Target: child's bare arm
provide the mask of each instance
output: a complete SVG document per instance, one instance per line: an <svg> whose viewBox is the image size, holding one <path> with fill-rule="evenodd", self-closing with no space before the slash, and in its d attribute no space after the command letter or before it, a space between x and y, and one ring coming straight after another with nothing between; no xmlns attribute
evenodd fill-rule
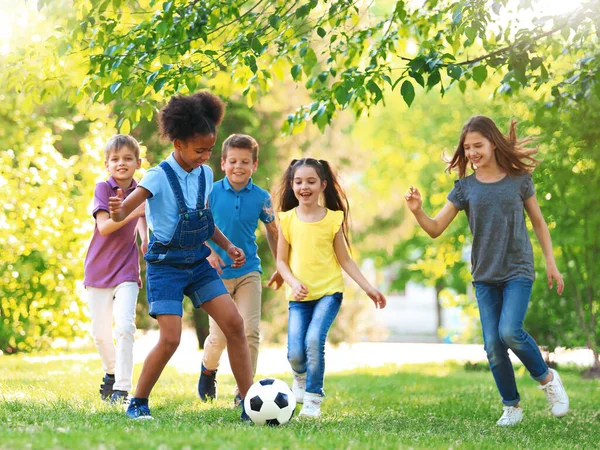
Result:
<svg viewBox="0 0 600 450"><path fill-rule="evenodd" d="M138 220L137 226L136 228L141 240L141 246L142 254L146 254L148 247L148 232L147 221L145 215L142 215ZM143 206L143 204L139 206ZM136 210L140 208L138 207Z"/></svg>
<svg viewBox="0 0 600 450"><path fill-rule="evenodd" d="M96 223L99 232L102 236L106 236L121 228L132 220L136 220L144 216L145 203L142 203L130 214L123 220L119 222L112 220L108 212L103 210L99 210L96 214Z"/></svg>
<svg viewBox="0 0 600 450"><path fill-rule="evenodd" d="M121 189L117 189L117 196L113 197L109 197L109 207L110 217L113 221L118 222L122 221L151 195L150 191L140 186L139 186L123 201L123 193Z"/></svg>
<svg viewBox="0 0 600 450"><path fill-rule="evenodd" d="M277 261L278 234L278 228L275 220L265 224L266 234L267 240L272 253L274 257L275 261ZM268 287L272 287L276 290L280 288L283 283L283 278L277 269L271 276L267 284Z"/></svg>
<svg viewBox="0 0 600 450"><path fill-rule="evenodd" d="M301 300L308 295L308 290L292 273L288 263L290 246L284 237L281 229L279 229L278 235L277 258L277 269L279 273L292 289L295 300Z"/></svg>
<svg viewBox="0 0 600 450"><path fill-rule="evenodd" d="M267 241L270 249L275 259L277 258L278 238L278 228L275 220L265 224L266 234Z"/></svg>
<svg viewBox="0 0 600 450"><path fill-rule="evenodd" d="M459 212L455 205L451 202L449 200L434 218L429 217L422 209L422 200L420 192L415 188L411 186L405 197L407 205L419 224L432 238L436 238L442 234Z"/></svg>
<svg viewBox="0 0 600 450"><path fill-rule="evenodd" d="M563 278L556 265L553 254L551 236L547 225L541 211L539 204L535 195L532 195L529 199L525 200L524 205L542 249L546 262L546 268L548 284L552 289L554 280L556 281L558 294L562 294L564 287L564 283Z"/></svg>
<svg viewBox="0 0 600 450"><path fill-rule="evenodd" d="M227 252L229 256L233 261L231 265L232 268L237 268L242 266L246 263L246 258L244 253L242 249L236 246L232 243L229 240L219 229L216 225L215 227L215 231L211 237L212 242Z"/></svg>
<svg viewBox="0 0 600 450"><path fill-rule="evenodd" d="M339 263L342 268L361 288L372 300L377 308L384 308L386 305L386 298L376 289L372 286L364 276L357 265L348 253L348 251L342 230L340 229L336 234L334 240L334 250Z"/></svg>

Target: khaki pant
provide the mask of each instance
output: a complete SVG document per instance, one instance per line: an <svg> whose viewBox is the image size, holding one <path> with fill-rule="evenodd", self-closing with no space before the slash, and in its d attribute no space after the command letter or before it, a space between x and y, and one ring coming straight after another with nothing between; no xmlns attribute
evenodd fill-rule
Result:
<svg viewBox="0 0 600 450"><path fill-rule="evenodd" d="M261 315L261 305L262 287L260 274L257 270L240 277L231 279L222 279L244 321L245 333L248 342L253 372L253 376L256 372L260 334L259 328ZM224 350L227 345L227 341L223 333L214 320L209 318L210 333L205 342L204 350L203 363L204 367L210 370L214 370L218 368L220 359Z"/></svg>

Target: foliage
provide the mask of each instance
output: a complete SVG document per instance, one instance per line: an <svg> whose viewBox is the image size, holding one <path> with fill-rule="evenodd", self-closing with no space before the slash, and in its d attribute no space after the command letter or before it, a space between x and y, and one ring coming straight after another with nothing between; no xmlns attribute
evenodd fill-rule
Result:
<svg viewBox="0 0 600 450"><path fill-rule="evenodd" d="M537 276L539 281L534 287L536 302L532 304L529 326L549 347L551 351L557 346L586 346L594 351L596 367L600 367L600 319L600 286L597 275L600 270L600 243L597 232L600 228L599 201L596 193L600 191L600 132L596 125L600 119L598 98L586 102L572 103L559 108L539 107L534 122L542 129L539 140L542 162L539 171L533 172L538 192L538 198L548 221L556 251L557 263L565 278L565 293L559 298L548 291L543 261L537 264Z"/></svg>
<svg viewBox="0 0 600 450"><path fill-rule="evenodd" d="M413 103L417 85L442 94L455 83L464 92L468 86L481 86L494 72L503 75L496 85L500 93L515 94L523 87L537 88L550 83L555 104L570 98L588 98L598 87L600 58L596 33L600 12L600 4L595 0L584 0L580 7L565 17L538 17L531 26L519 24L518 16L527 12L535 0L519 1L511 20L500 22L499 17L512 17L508 0L427 0L421 8L406 1L380 2L376 5L347 0L274 1L262 2L205 0L201 1L115 0L75 0L76 17L66 25L58 51L59 56L86 55L89 61L89 71L78 92L78 100L109 103L115 99L127 100L118 125L125 132L142 117L151 117L157 100L181 92L194 92L201 80L228 80L244 95L249 106L278 83L292 79L310 92L313 101L289 115L282 129L289 133L306 121L312 121L323 130L340 110L351 109L357 116L392 97L392 92L398 90L408 105ZM569 67L555 70L565 48L579 51L583 58Z"/></svg>
<svg viewBox="0 0 600 450"><path fill-rule="evenodd" d="M502 412L500 399L489 372L467 372L455 363L374 367L326 375L327 396L323 404L323 417L317 421L294 420L281 428L249 427L239 421L239 409L231 407L232 396L225 395L213 404L200 403L194 393L194 377L167 366L149 402L156 420L149 422L126 422L122 408L105 405L98 398L97 385L102 375L100 362L76 359L51 361L42 359L31 362L17 356L4 362L6 369L0 389L0 420L4 425L0 430L0 440L5 448L47 448L49 441L54 448L85 449L103 447L122 448L213 448L217 449L278 448L322 449L327 448L368 449L426 448L471 448L494 449L519 445L534 449L559 448L594 448L599 440L597 398L598 381L583 380L572 371L561 370L561 375L575 408L561 422L551 416L545 399L527 373L518 371L516 377L522 397L526 400L527 415L523 423L508 433L494 424ZM232 392L235 384L232 376L219 375L220 393ZM279 375L284 381L291 383L291 375ZM64 388L64 378L70 378L69 390ZM85 376L72 377L75 372Z"/></svg>

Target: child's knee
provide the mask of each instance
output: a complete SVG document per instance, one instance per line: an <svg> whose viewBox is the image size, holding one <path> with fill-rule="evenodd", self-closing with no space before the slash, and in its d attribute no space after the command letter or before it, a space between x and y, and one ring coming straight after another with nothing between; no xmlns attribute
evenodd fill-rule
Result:
<svg viewBox="0 0 600 450"><path fill-rule="evenodd" d="M231 314L221 326L222 331L228 340L234 337L244 336L245 334L243 317L237 312L235 314Z"/></svg>
<svg viewBox="0 0 600 450"><path fill-rule="evenodd" d="M135 325L133 321L124 321L115 323L115 327L114 331L116 338L128 337L132 338L135 334L136 329Z"/></svg>
<svg viewBox="0 0 600 450"><path fill-rule="evenodd" d="M169 350L175 351L178 347L180 343L181 335L174 333L161 333L159 340L159 344Z"/></svg>

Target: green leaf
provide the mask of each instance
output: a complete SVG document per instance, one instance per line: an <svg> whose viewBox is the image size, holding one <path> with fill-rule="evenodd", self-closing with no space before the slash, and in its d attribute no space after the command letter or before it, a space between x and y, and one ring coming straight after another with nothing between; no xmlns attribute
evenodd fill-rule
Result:
<svg viewBox="0 0 600 450"><path fill-rule="evenodd" d="M375 103L377 103L382 99L383 95L381 90L377 84L371 79L367 84L367 89L375 95Z"/></svg>
<svg viewBox="0 0 600 450"><path fill-rule="evenodd" d="M472 72L472 76L473 78L480 87L487 77L487 70L486 66L480 65L474 68Z"/></svg>
<svg viewBox="0 0 600 450"><path fill-rule="evenodd" d="M110 88L110 92L113 94L121 87L122 83L120 82L116 82L112 84L111 84Z"/></svg>
<svg viewBox="0 0 600 450"><path fill-rule="evenodd" d="M163 77L164 78L159 78L154 84L154 91L157 92L161 91L161 90L166 82L167 80L167 78Z"/></svg>
<svg viewBox="0 0 600 450"><path fill-rule="evenodd" d="M463 93L465 92L467 85L465 80L463 79L464 80L460 80L458 84L459 88L459 90Z"/></svg>
<svg viewBox="0 0 600 450"><path fill-rule="evenodd" d="M441 80L441 76L439 70L436 70L430 74L427 81L427 88L431 88L438 84Z"/></svg>
<svg viewBox="0 0 600 450"><path fill-rule="evenodd" d="M264 49L263 45L258 38L254 37L250 42L250 46L254 52L258 55L261 55Z"/></svg>
<svg viewBox="0 0 600 450"><path fill-rule="evenodd" d="M320 36L318 37L324 38L326 36L326 32L322 27L318 27L317 30L317 34Z"/></svg>
<svg viewBox="0 0 600 450"><path fill-rule="evenodd" d="M149 75L146 80L146 85L148 86L152 83L153 83L157 76L158 76L159 72L157 71Z"/></svg>
<svg viewBox="0 0 600 450"><path fill-rule="evenodd" d="M351 95L346 89L343 85L339 85L334 91L334 95L338 103L342 106L343 106L350 101Z"/></svg>
<svg viewBox="0 0 600 450"><path fill-rule="evenodd" d="M296 81L300 79L301 79L301 72L302 66L299 64L295 64L297 65L292 66L291 71L292 78Z"/></svg>
<svg viewBox="0 0 600 450"><path fill-rule="evenodd" d="M476 38L477 33L477 29L474 25L470 25L472 26L466 27L465 32L466 37L473 43Z"/></svg>
<svg viewBox="0 0 600 450"><path fill-rule="evenodd" d="M296 10L296 16L299 20L300 19L308 15L310 11L310 9L309 5L304 5L302 6Z"/></svg>
<svg viewBox="0 0 600 450"><path fill-rule="evenodd" d="M415 97L415 93L414 88L412 84L409 80L405 80L402 85L401 88L401 94L406 104L410 107Z"/></svg>
<svg viewBox="0 0 600 450"><path fill-rule="evenodd" d="M281 19L279 15L275 14L274 14L270 16L268 20L271 27L275 29L275 30L279 30L280 25L281 23Z"/></svg>
<svg viewBox="0 0 600 450"><path fill-rule="evenodd" d="M463 72L462 68L460 66L453 64L449 64L447 68L447 72L451 79L459 80Z"/></svg>
<svg viewBox="0 0 600 450"><path fill-rule="evenodd" d="M303 60L303 64L306 72L309 72L317 63L318 62L316 54L312 48L308 47L304 56Z"/></svg>

